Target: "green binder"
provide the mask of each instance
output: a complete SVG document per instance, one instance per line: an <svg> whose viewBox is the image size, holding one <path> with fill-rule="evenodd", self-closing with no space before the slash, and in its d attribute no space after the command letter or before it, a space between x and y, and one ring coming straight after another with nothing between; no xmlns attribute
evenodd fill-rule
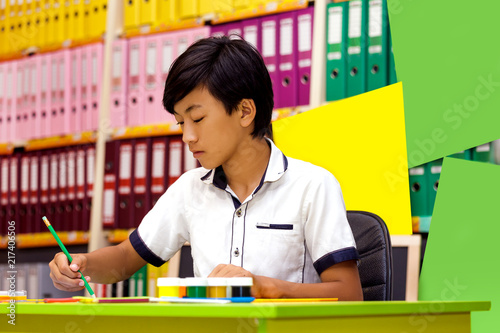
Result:
<svg viewBox="0 0 500 333"><path fill-rule="evenodd" d="M466 150L452 154L447 157L450 157L457 158L467 160L471 160L471 153L469 149L467 150Z"/></svg>
<svg viewBox="0 0 500 333"><path fill-rule="evenodd" d="M443 159L441 158L427 163L427 169L426 171L428 175L428 201L429 215L432 216L434 205L439 184L439 180L441 172L442 164Z"/></svg>
<svg viewBox="0 0 500 333"><path fill-rule="evenodd" d="M129 279L128 289L130 297L147 296L147 265L145 265L132 275Z"/></svg>
<svg viewBox="0 0 500 333"><path fill-rule="evenodd" d="M495 163L494 158L493 150L493 146L491 142L490 142L470 149L471 153L472 160L482 162Z"/></svg>
<svg viewBox="0 0 500 333"><path fill-rule="evenodd" d="M368 45L367 52L368 50L367 83L367 91L373 90L387 86L388 82L387 72L388 62L388 49L389 45L388 40L388 25L387 0L369 0L368 13L368 37L367 41Z"/></svg>
<svg viewBox="0 0 500 333"><path fill-rule="evenodd" d="M417 216L421 217L429 215L429 210L428 201L427 197L429 192L428 187L429 187L429 183L427 179L426 168L426 164L409 169L410 195L411 212L412 216Z"/></svg>
<svg viewBox="0 0 500 333"><path fill-rule="evenodd" d="M147 265L145 265L136 272L136 296L146 296L148 295L147 284Z"/></svg>
<svg viewBox="0 0 500 333"><path fill-rule="evenodd" d="M347 97L349 97L364 93L366 90L366 82L367 54L366 50L367 40L367 28L368 0L352 0L348 2L349 6L348 22L347 65L348 70L347 79Z"/></svg>
<svg viewBox="0 0 500 333"><path fill-rule="evenodd" d="M327 18L326 51L326 101L332 101L342 99L347 97L347 46L348 2L332 3L327 5Z"/></svg>
<svg viewBox="0 0 500 333"><path fill-rule="evenodd" d="M388 74L387 72L389 84L393 84L398 82L396 72L395 63L392 44L392 40L390 31L390 27L388 25L388 42L389 46L388 49L389 53L389 57Z"/></svg>

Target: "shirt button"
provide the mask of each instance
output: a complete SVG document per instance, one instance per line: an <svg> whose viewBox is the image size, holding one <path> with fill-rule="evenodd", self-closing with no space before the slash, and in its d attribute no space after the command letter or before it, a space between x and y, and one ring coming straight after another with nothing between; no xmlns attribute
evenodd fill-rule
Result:
<svg viewBox="0 0 500 333"><path fill-rule="evenodd" d="M237 257L239 256L239 250L237 247L234 252L234 256Z"/></svg>
<svg viewBox="0 0 500 333"><path fill-rule="evenodd" d="M240 217L242 216L242 212L241 209L238 209L236 213L237 216Z"/></svg>

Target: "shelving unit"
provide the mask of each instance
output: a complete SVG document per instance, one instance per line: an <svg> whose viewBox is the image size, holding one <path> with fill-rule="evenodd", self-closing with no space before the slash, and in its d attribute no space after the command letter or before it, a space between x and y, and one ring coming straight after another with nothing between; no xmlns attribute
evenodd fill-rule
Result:
<svg viewBox="0 0 500 333"><path fill-rule="evenodd" d="M112 45L117 38L130 38L138 36L199 27L209 24L218 24L305 8L310 4L307 0L284 0L269 2L265 5L226 13L217 13L211 16L189 19L173 23L154 26L144 26L126 30L124 26L124 1L109 1L106 13L106 31L104 38L103 73L100 96L99 128L95 131L55 137L43 138L21 142L0 144L0 154L12 154L15 147L23 147L25 151L31 151L90 143L95 144L95 169L90 221L90 228L88 232L59 232L62 242L68 245L88 244L88 252L110 244L115 244L127 239L130 229L103 230L104 176L106 148L106 142L113 140L131 139L181 134L180 127L170 123L118 128L114 129L110 128L110 105L112 70ZM277 120L316 108L326 103L325 83L326 69L325 55L326 51L326 7L330 0L314 0L314 8L311 71L310 100L309 105L273 110L273 120ZM18 234L17 244L21 248L51 247L56 245L49 233ZM14 55L18 57L34 52L48 52L63 48L74 47L92 42L103 41L102 37L85 40L56 44L43 48L29 48L22 54ZM404 246L406 239L399 239L398 246ZM1 238L0 248L5 248L5 238ZM405 244L414 246L413 239Z"/></svg>

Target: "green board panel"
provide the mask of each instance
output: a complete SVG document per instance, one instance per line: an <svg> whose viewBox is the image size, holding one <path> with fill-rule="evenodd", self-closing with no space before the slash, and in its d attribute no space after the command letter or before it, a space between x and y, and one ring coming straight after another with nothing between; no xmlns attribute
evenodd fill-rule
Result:
<svg viewBox="0 0 500 333"><path fill-rule="evenodd" d="M498 109L500 102L500 45L498 41L500 2L495 0L477 2L449 0L438 1L426 0L388 0L388 8L397 76L403 83L408 157L409 168L500 138Z"/></svg>
<svg viewBox="0 0 500 333"><path fill-rule="evenodd" d="M498 237L500 230L498 207L500 200L500 166L445 157L443 164L425 255L420 279L419 300L439 300L443 301L462 300L489 300L493 303L500 301L500 290L498 286L500 268L496 263L500 250L498 246ZM500 332L500 308L494 306L491 312L485 313L472 313L472 332Z"/></svg>

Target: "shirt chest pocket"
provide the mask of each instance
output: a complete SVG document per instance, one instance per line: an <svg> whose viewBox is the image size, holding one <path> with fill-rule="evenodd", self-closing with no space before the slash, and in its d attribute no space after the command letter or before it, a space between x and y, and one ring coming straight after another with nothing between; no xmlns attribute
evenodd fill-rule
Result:
<svg viewBox="0 0 500 333"><path fill-rule="evenodd" d="M305 248L304 237L301 224L299 220L293 221L288 220L286 221L278 221L253 223L246 234L245 239L245 252L246 250L245 265L250 264L249 269L256 268L254 274L261 275L265 275L295 282L302 282L302 273L304 262L304 254Z"/></svg>

